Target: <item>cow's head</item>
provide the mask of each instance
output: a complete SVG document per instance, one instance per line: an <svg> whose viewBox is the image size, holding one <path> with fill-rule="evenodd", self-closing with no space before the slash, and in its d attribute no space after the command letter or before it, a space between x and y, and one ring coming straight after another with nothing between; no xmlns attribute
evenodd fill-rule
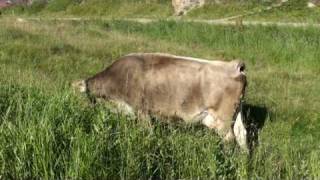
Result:
<svg viewBox="0 0 320 180"><path fill-rule="evenodd" d="M83 93L86 93L87 89L87 86L85 80L78 80L76 81L75 81L72 83L72 87L75 91Z"/></svg>
<svg viewBox="0 0 320 180"><path fill-rule="evenodd" d="M92 104L96 104L97 100L95 96L91 94L91 90L90 92L88 85L87 80L77 80L72 83L72 88L77 92L79 92L85 94L89 100Z"/></svg>

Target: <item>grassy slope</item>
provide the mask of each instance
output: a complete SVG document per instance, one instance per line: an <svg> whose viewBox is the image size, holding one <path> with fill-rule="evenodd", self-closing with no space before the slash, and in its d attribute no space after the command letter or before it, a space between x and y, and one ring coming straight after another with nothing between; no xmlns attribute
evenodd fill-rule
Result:
<svg viewBox="0 0 320 180"><path fill-rule="evenodd" d="M284 5L282 7L276 8L270 11L265 11L252 16L249 16L244 19L249 20L254 20L273 21L296 22L305 22L316 23L320 23L320 7L312 9L306 7L306 1L296 0Z"/></svg>
<svg viewBox="0 0 320 180"><path fill-rule="evenodd" d="M320 99L318 92L320 88L319 77L320 69L319 52L320 32L316 29L294 29L270 27L255 27L241 29L230 27L216 27L198 24L183 24L171 22L161 22L145 25L120 21L106 22L31 22L17 23L9 19L2 19L0 31L0 145L0 175L4 178L30 178L34 177L53 178L118 178L130 179L160 177L164 179L193 178L197 177L208 178L242 178L251 177L256 178L279 179L285 177L289 179L299 179L307 177L320 178L320 154L319 143ZM266 107L268 112L264 126L259 133L260 144L250 159L239 153L237 148L223 148L217 136L205 128L195 126L171 125L156 123L150 128L133 119L129 119L112 113L104 106L91 107L84 98L79 97L70 91L69 86L72 80L87 77L101 70L119 56L136 51L143 52L163 52L212 59L226 59L241 58L247 63L248 69L249 85L246 101L253 106ZM258 116L256 120L262 121L264 117Z"/></svg>
<svg viewBox="0 0 320 180"><path fill-rule="evenodd" d="M244 14L251 12L255 14L243 16L243 20L266 21L294 22L299 22L320 23L320 8L316 8L312 9L306 7L307 1L305 0L289 0L280 7L276 7L271 10L266 10L266 7L276 4L275 0L268 3L237 2L228 4L214 5L207 5L203 7L190 12L187 18L215 19L216 18L230 17L235 15ZM261 12L258 10L262 10Z"/></svg>
<svg viewBox="0 0 320 180"><path fill-rule="evenodd" d="M64 16L84 16L101 17L99 16L114 18L172 18L173 12L170 0L151 0L147 1L143 0L124 0L120 1L110 0L94 0L86 1L58 0L50 2L47 6L40 3L36 3L30 7L21 7L11 8L3 12L6 14L15 14L31 16L51 17L55 16L59 17ZM320 9L318 8L310 9L306 7L306 0L290 0L281 7L266 11L259 12L260 9L264 9L272 4L276 3L276 0L263 2L247 1L242 2L236 1L232 1L227 4L217 4L207 3L204 7L196 9L187 14L184 18L189 19L216 19L229 17L250 12L255 12L255 15L245 16L244 20L282 21L285 22L320 22Z"/></svg>
<svg viewBox="0 0 320 180"><path fill-rule="evenodd" d="M99 16L108 17L115 17L119 18L126 17L139 17L160 18L169 17L173 13L173 9L171 8L171 4L168 0L148 1L148 2L141 0L121 0L123 1L107 0L102 1L100 0L95 0L85 1L81 3L75 3L75 1L69 0L57 0L49 3L48 5L35 3L33 6L27 7L21 6L11 8L4 11L4 13L9 14L37 15L46 16L77 16L91 16L95 17Z"/></svg>

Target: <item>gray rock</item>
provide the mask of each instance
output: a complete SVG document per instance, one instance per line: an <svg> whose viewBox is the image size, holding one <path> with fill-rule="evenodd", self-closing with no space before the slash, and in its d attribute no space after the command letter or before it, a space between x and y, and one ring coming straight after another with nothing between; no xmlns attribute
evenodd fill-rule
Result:
<svg viewBox="0 0 320 180"><path fill-rule="evenodd" d="M319 6L320 6L320 0L309 0L308 4L306 5L310 8L313 8Z"/></svg>
<svg viewBox="0 0 320 180"><path fill-rule="evenodd" d="M205 0L172 0L172 4L174 8L175 11L175 15L182 16L180 15L185 15L188 11L197 7L200 7L204 5L205 4Z"/></svg>

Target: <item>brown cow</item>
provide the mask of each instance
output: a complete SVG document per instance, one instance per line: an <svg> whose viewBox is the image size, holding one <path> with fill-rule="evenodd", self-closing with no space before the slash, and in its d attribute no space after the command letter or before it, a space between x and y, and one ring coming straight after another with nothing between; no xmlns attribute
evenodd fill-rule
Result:
<svg viewBox="0 0 320 180"><path fill-rule="evenodd" d="M245 67L244 63L236 60L231 62L215 61L157 53L139 53L135 54L130 54L120 58L103 71L86 80L78 81L72 85L82 92L86 92L92 96L116 103L126 111L131 113L138 112L146 116L150 114L171 117L177 117L188 123L200 122L211 129L214 129L224 140L229 141L235 138L242 149L247 149L247 145L246 130L243 123L241 109L241 103L244 93L246 85L246 77L244 71Z"/></svg>

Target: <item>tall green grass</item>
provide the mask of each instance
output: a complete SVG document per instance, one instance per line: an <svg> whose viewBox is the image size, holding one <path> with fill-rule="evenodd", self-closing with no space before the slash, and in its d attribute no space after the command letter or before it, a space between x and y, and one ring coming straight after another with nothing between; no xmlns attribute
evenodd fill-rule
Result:
<svg viewBox="0 0 320 180"><path fill-rule="evenodd" d="M88 17L127 18L157 18L161 19L170 18L177 18L173 16L174 12L173 8L171 4L171 0L89 0L52 0L47 3L43 0L35 0L33 4L29 6L24 5L20 6L16 6L6 9L1 10L2 14L11 15L36 16L45 17L63 17L67 16ZM203 7L197 8L191 11L185 16L182 18L191 19L217 19L230 17L240 15L246 15L241 19L248 20L295 22L300 22L319 23L320 19L319 18L320 12L319 8L307 9L307 0L291 0L285 3L280 7L276 7L270 10L266 7L279 3L277 0L259 1L248 0L246 1L232 0L222 3L215 3L209 0Z"/></svg>
<svg viewBox="0 0 320 180"><path fill-rule="evenodd" d="M92 0L88 1L80 0L58 0L50 1L47 3L43 3L46 2L41 0L35 2L29 6L22 5L3 10L4 14L35 15L39 15L43 17L47 17L67 15L72 16L93 16L95 17L100 16L120 18L123 17L150 17L154 18L161 17L168 17L173 14L173 10L171 6L171 1L167 0L123 0L119 1L113 0Z"/></svg>
<svg viewBox="0 0 320 180"><path fill-rule="evenodd" d="M139 34L150 37L154 40L158 39L162 39L183 44L193 44L202 47L210 48L218 52L219 50L230 58L240 57L250 61L252 63L268 63L268 65L276 65L283 68L288 68L297 70L306 68L312 71L319 72L320 61L316 60L319 55L319 51L316 50L320 47L319 40L319 28L306 28L298 29L275 27L246 27L242 28L231 26L227 27L217 26L209 26L204 24L196 23L192 23L194 24L171 21L172 22L160 21L156 23L151 23L143 26L134 22L115 21L114 23L106 23L106 26L111 26L117 30L133 34Z"/></svg>
<svg viewBox="0 0 320 180"><path fill-rule="evenodd" d="M212 132L195 127L178 125L174 126L157 122L150 128L140 125L139 120L112 113L109 109L101 105L93 107L82 103L75 95L64 90L60 93L49 96L44 92L34 88L27 88L16 85L1 86L0 92L1 114L0 141L2 145L0 150L1 174L3 178L23 179L30 178L60 179L73 178L109 178L124 179L133 178L137 179L160 178L164 179L197 177L208 178L215 178L220 176L235 177L237 163L232 159L228 159L227 156L235 153L230 150L224 152L218 139Z"/></svg>
<svg viewBox="0 0 320 180"><path fill-rule="evenodd" d="M221 27L189 23L161 22L150 24L129 23L124 21L92 22L16 22L11 19L2 19L0 33L0 177L6 179L32 179L36 178L51 179L147 179L151 178L172 179L223 179L294 179L319 178L319 129L320 115L318 109L320 105L318 92L320 88L319 69L319 31L313 28L297 29L270 27ZM249 84L245 100L251 107L246 115L248 119L247 126L258 129L258 144L250 156L241 153L237 146L222 144L218 136L202 126L192 125L162 123L160 119L155 119L149 127L139 120L114 113L104 103L93 106L82 96L71 91L70 84L73 80L88 77L96 73L113 62L116 58L131 52L162 52L202 58L230 60L234 58L243 59L247 65L247 72ZM259 112L257 107L266 108L266 114Z"/></svg>

